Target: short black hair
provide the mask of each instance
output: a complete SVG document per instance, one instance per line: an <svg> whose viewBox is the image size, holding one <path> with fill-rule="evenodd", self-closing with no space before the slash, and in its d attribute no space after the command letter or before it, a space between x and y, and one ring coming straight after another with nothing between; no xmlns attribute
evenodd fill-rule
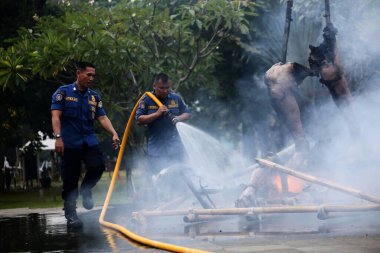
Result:
<svg viewBox="0 0 380 253"><path fill-rule="evenodd" d="M155 85L160 80L165 83L167 83L169 80L169 78L167 74L163 73L160 73L156 75L154 79L154 80Z"/></svg>
<svg viewBox="0 0 380 253"><path fill-rule="evenodd" d="M86 70L87 67L94 68L96 67L92 64L92 63L84 61L77 61L75 65L77 70Z"/></svg>

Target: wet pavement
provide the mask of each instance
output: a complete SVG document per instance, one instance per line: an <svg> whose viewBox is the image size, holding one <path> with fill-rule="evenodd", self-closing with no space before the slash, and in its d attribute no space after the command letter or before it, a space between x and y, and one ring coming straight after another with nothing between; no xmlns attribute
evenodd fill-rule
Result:
<svg viewBox="0 0 380 253"><path fill-rule="evenodd" d="M211 222L203 222L191 224L182 222L182 216L149 218L144 225L130 222L130 217L131 208L126 206L111 206L108 211L105 220L119 224L138 234L156 240L183 246L215 252L280 252L309 253L313 252L366 253L380 253L380 212L335 214L326 220L318 220L315 214L280 214L263 216L261 221L248 221L243 217L228 217L224 219ZM99 225L98 220L100 212L100 206L94 210L88 211L78 208L79 216L86 226L80 230L68 230L62 209L24 209L0 210L1 246L1 252L163 252L159 250L145 247L129 240L119 233Z"/></svg>

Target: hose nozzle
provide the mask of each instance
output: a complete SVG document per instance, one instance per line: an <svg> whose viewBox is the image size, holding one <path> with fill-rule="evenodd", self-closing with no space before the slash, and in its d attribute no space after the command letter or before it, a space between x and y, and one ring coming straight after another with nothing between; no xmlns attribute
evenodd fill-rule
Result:
<svg viewBox="0 0 380 253"><path fill-rule="evenodd" d="M174 125L179 122L178 118L171 112L168 110L165 114L166 118L167 116L168 118Z"/></svg>

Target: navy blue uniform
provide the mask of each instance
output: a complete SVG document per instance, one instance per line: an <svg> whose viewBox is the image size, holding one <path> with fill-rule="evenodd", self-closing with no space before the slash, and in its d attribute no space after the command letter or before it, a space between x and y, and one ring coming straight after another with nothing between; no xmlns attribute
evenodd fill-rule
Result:
<svg viewBox="0 0 380 253"><path fill-rule="evenodd" d="M99 143L96 137L94 129L94 120L101 116L107 115L105 114L99 94L89 88L84 92L80 92L75 83L59 87L57 91L53 94L52 99L51 110L58 110L63 112L60 118L61 126L61 135L64 145L64 154L62 160L62 168L61 175L63 183L62 198L66 201L71 202L75 202L78 195L78 182L81 170L81 161L85 163L87 171L82 183L81 188L81 192L89 190L96 185L97 181L100 179L105 167L103 156L98 146Z"/></svg>
<svg viewBox="0 0 380 253"><path fill-rule="evenodd" d="M68 85L62 86L53 94L52 101L51 110L58 110L62 111L61 122L61 134L66 148L81 148L85 142L88 146L93 146L98 144L94 129L94 120L99 117L106 115L101 102L100 97L94 90L89 89L83 94L79 91L74 83Z"/></svg>
<svg viewBox="0 0 380 253"><path fill-rule="evenodd" d="M183 158L183 146L177 130L168 117L162 116L148 124L148 156L151 162L151 167L154 173L156 173L161 169L173 162L181 162ZM160 102L168 108L173 115L178 116L184 113L189 113L189 110L180 96L175 93L171 92L166 99L160 99ZM142 115L149 115L155 113L159 108L157 105L149 96L145 95L140 102L134 119L138 119Z"/></svg>

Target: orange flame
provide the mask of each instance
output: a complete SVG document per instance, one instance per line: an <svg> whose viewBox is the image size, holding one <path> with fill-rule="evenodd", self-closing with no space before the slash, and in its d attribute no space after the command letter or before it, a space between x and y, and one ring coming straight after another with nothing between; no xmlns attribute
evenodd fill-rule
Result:
<svg viewBox="0 0 380 253"><path fill-rule="evenodd" d="M288 192L295 193L299 193L304 189L305 185L306 184L304 180L299 179L288 175L286 175L288 186ZM277 173L274 180L277 191L281 193L283 188L282 185L281 178L279 173Z"/></svg>

